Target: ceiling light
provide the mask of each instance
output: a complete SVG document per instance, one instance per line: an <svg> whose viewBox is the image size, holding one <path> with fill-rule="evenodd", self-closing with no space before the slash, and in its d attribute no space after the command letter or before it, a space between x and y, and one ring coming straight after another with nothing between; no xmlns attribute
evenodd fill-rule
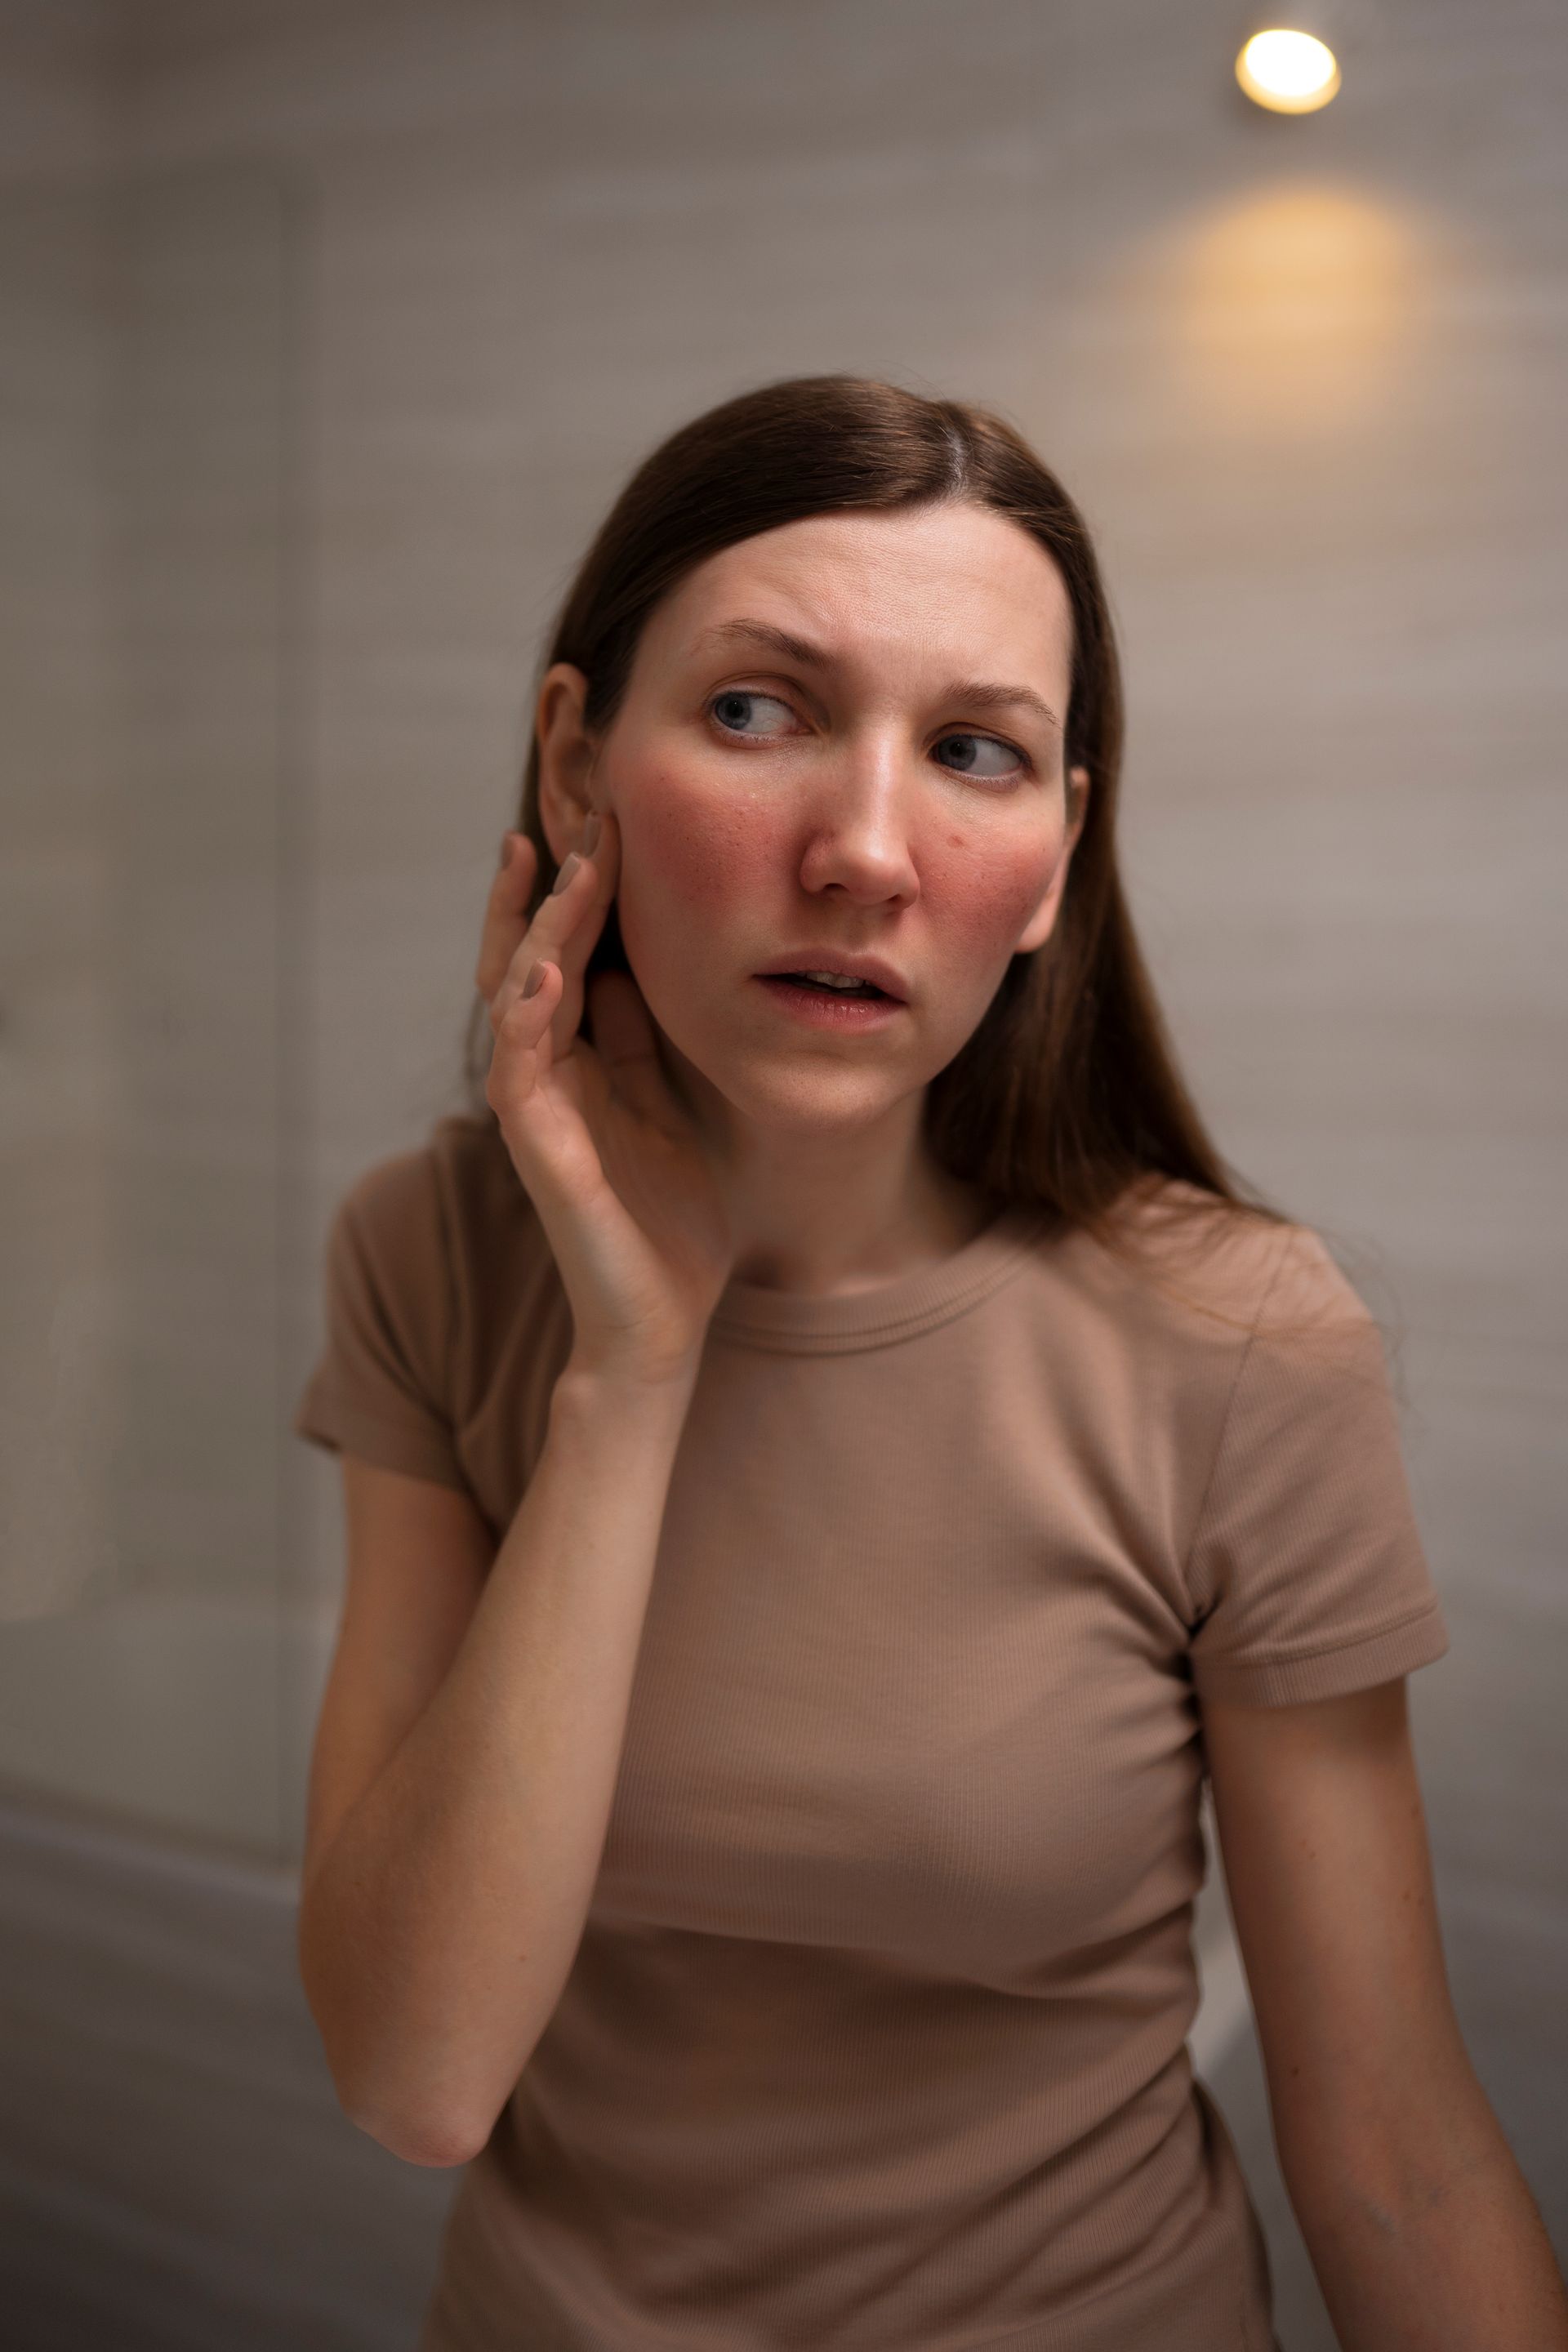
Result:
<svg viewBox="0 0 1568 2352"><path fill-rule="evenodd" d="M1341 86L1340 70L1332 51L1312 34L1277 26L1256 34L1243 46L1236 63L1237 79L1247 96L1265 109L1284 113L1308 113L1330 102Z"/></svg>

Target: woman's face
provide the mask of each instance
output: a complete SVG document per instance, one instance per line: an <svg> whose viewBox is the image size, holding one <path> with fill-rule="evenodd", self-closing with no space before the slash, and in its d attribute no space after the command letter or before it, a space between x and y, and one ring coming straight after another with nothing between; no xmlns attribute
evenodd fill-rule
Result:
<svg viewBox="0 0 1568 2352"><path fill-rule="evenodd" d="M871 1122L947 1066L979 1024L1014 954L1041 946L1056 919L1087 792L1087 772L1075 770L1070 822L1062 748L1069 676L1070 606L1059 572L1035 540L996 512L956 503L897 512L854 511L798 520L723 550L689 574L648 616L622 705L592 764L591 802L616 814L623 848L616 907L627 962L697 1100L704 1078L735 1111L765 1128L802 1132ZM873 1025L836 1027L802 1019L756 976L786 954L796 970L832 961L835 951L875 955L899 976L906 1003ZM581 710L581 672L558 664L541 688L546 818L561 808L550 765ZM765 628L803 641L795 651L752 633Z"/></svg>

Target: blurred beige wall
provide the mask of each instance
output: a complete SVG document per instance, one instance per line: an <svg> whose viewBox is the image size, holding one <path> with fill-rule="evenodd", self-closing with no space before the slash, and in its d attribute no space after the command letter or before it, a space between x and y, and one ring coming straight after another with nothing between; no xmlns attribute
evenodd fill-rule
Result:
<svg viewBox="0 0 1568 2352"><path fill-rule="evenodd" d="M110 12L70 5L54 12L5 0L0 10L0 517L3 520L0 732L5 772L0 1037L9 1081L0 1118L0 1620L15 1624L149 1592L274 1591L279 1556L279 1445L269 1438L278 1386L281 1139L297 1127L282 1088L310 1015L289 1000L294 958L279 951L292 879L283 646L304 601L284 567L291 470L289 388L303 379L288 338L287 291L303 281L282 175L245 157L123 169ZM7 1685L0 1662L0 1721L26 1704Z"/></svg>

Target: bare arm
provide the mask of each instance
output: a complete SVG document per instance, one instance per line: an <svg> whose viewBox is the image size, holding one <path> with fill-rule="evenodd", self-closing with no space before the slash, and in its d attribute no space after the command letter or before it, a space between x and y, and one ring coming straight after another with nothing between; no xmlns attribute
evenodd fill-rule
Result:
<svg viewBox="0 0 1568 2352"><path fill-rule="evenodd" d="M386 1763L338 1823L306 1874L298 1932L301 1978L345 2111L374 2138L407 2161L459 2164L482 2145L557 2004L581 1939L606 1832L668 1484L695 1376L630 1381L568 1367L553 1392L546 1444L448 1672Z"/></svg>
<svg viewBox="0 0 1568 2352"><path fill-rule="evenodd" d="M485 1576L489 1531L466 1497L361 1464L351 1483L350 1600L318 1735L299 1935L300 1972L343 2107L370 2136L411 2162L455 2165L481 2146L553 2012L579 1946L606 1832L668 1490L711 1311L728 1279L734 1251L707 1145L662 1071L652 1018L629 971L598 974L593 993L594 1043L579 1035L587 961L617 885L620 830L611 811L556 810L556 833L582 839L534 910L535 845L513 834L490 890L475 982L488 1003L495 1045L486 1091L519 1177L539 1214L573 1314L574 1349L552 1395L546 1440L522 1502ZM549 686L586 683L569 665L554 666Z"/></svg>
<svg viewBox="0 0 1568 2352"><path fill-rule="evenodd" d="M1404 1674L1349 1693L1276 1706L1205 1698L1202 1712L1227 1886L1256 2016L1279 2168L1342 2352L1477 2352L1489 2346L1568 2352L1568 2298L1540 2211L1474 2070L1451 1996Z"/></svg>

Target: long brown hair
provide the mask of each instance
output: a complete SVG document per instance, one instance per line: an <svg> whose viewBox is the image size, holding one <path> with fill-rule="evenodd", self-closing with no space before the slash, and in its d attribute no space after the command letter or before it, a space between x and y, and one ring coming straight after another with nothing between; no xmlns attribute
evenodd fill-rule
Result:
<svg viewBox="0 0 1568 2352"><path fill-rule="evenodd" d="M1043 1208L1119 1250L1129 1238L1116 1210L1127 1193L1179 1179L1201 1196L1182 1208L1244 1213L1277 1224L1291 1224L1221 1159L1184 1085L1133 928L1117 865L1116 816L1124 728L1120 659L1098 563L1080 509L1014 426L988 409L842 373L779 380L723 402L674 432L644 460L621 490L578 568L536 668L532 706L551 665L574 664L588 679L584 718L590 733L607 730L621 705L642 628L656 604L695 566L721 549L797 520L843 509L893 510L957 499L998 512L1029 533L1058 568L1070 599L1073 635L1065 761L1089 770L1087 812L1053 934L1040 950L1015 957L974 1034L927 1087L923 1130L936 1160L996 1202ZM516 825L533 842L539 866L530 914L550 891L557 868L539 818L539 740L532 734ZM467 1034L464 1077L474 1117L493 1119L483 1091L491 1036L483 1000L476 999ZM585 970L629 970L613 906Z"/></svg>

